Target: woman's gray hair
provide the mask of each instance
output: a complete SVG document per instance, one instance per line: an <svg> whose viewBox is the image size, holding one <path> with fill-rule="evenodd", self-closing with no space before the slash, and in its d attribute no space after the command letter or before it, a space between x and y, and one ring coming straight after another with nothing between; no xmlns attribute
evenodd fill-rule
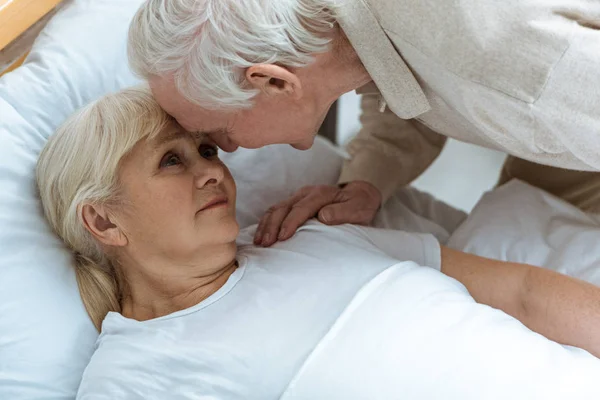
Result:
<svg viewBox="0 0 600 400"><path fill-rule="evenodd" d="M328 51L332 31L335 25L335 0L148 0L140 8L132 21L129 32L128 53L130 64L135 73L143 78L173 76L178 91L187 99L206 108L243 108L251 106L251 99L257 94L256 90L248 86L245 77L245 69L258 64L276 64L288 67L302 67L312 63L313 55Z"/></svg>

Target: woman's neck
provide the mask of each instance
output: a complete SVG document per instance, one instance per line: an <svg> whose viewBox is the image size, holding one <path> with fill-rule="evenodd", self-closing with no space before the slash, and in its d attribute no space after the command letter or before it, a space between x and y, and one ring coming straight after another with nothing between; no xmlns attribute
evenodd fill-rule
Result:
<svg viewBox="0 0 600 400"><path fill-rule="evenodd" d="M158 274L148 274L147 264L141 273L142 269L123 265L126 278L126 285L127 291L121 302L121 312L123 316L141 321L157 318L178 311L194 306L211 296L225 284L238 265L235 259L235 250L232 257L229 250L221 252L212 250L210 260L203 259L202 265L170 265L166 267L162 266ZM171 271L166 271L167 267Z"/></svg>

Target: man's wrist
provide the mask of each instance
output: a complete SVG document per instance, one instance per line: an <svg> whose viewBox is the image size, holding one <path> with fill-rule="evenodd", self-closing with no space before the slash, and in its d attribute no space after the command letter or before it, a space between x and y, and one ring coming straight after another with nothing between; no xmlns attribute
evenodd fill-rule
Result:
<svg viewBox="0 0 600 400"><path fill-rule="evenodd" d="M367 192L376 200L378 204L378 209L382 204L382 195L378 188L370 182L362 180L353 181L340 183L339 182L338 187L342 188L346 188L357 187Z"/></svg>

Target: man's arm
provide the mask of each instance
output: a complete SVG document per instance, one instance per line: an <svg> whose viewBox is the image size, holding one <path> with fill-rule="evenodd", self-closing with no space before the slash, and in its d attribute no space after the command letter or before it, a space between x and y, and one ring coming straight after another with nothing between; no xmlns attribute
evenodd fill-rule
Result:
<svg viewBox="0 0 600 400"><path fill-rule="evenodd" d="M415 120L404 120L395 115L391 110L387 109L383 112L379 111L378 96L374 95L363 95L361 101L362 112L361 117L362 128L358 135L348 144L348 151L351 158L344 163L339 183L345 183L353 181L365 181L370 183L378 189L384 203L398 187L408 184L418 177L439 155L447 138L435 132Z"/></svg>
<svg viewBox="0 0 600 400"><path fill-rule="evenodd" d="M361 102L362 110L361 121L363 126L359 134L351 142L347 148L352 158L344 163L339 181L344 186L305 186L290 198L271 207L260 221L254 240L257 245L269 246L279 240L288 240L299 227L309 219L316 216L321 222L332 225L348 223L369 225L380 206L391 196L396 188L409 183L422 173L440 153L446 139L418 122L413 120L403 120L387 109L383 112L379 112L378 95L363 95Z"/></svg>
<svg viewBox="0 0 600 400"><path fill-rule="evenodd" d="M493 260L461 252L447 248L442 248L442 272L447 275L456 279L464 285L476 301L501 310L518 319L531 330L535 331L556 342L585 349L600 358L600 288L589 283L541 268L528 265Z"/></svg>

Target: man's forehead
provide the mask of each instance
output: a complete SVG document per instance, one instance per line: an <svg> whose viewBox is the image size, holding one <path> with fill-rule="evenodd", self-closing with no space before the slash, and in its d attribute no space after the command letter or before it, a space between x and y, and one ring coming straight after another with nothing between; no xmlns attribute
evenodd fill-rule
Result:
<svg viewBox="0 0 600 400"><path fill-rule="evenodd" d="M168 108L173 109L180 112L183 111L193 112L197 114L201 114L204 118L216 114L189 100L179 92L172 78L166 77L151 77L149 81L150 88L157 102L168 112L169 112Z"/></svg>
<svg viewBox="0 0 600 400"><path fill-rule="evenodd" d="M206 109L188 100L182 95L178 91L172 78L166 77L152 77L149 82L152 91L157 101L165 111L174 117L181 125L190 130L205 135L223 134L227 133L228 118L230 114L224 111Z"/></svg>
<svg viewBox="0 0 600 400"><path fill-rule="evenodd" d="M193 105L188 101L178 91L172 78L168 77L162 77L154 76L149 79L149 86L157 102L168 112L169 112L168 108L180 108Z"/></svg>

